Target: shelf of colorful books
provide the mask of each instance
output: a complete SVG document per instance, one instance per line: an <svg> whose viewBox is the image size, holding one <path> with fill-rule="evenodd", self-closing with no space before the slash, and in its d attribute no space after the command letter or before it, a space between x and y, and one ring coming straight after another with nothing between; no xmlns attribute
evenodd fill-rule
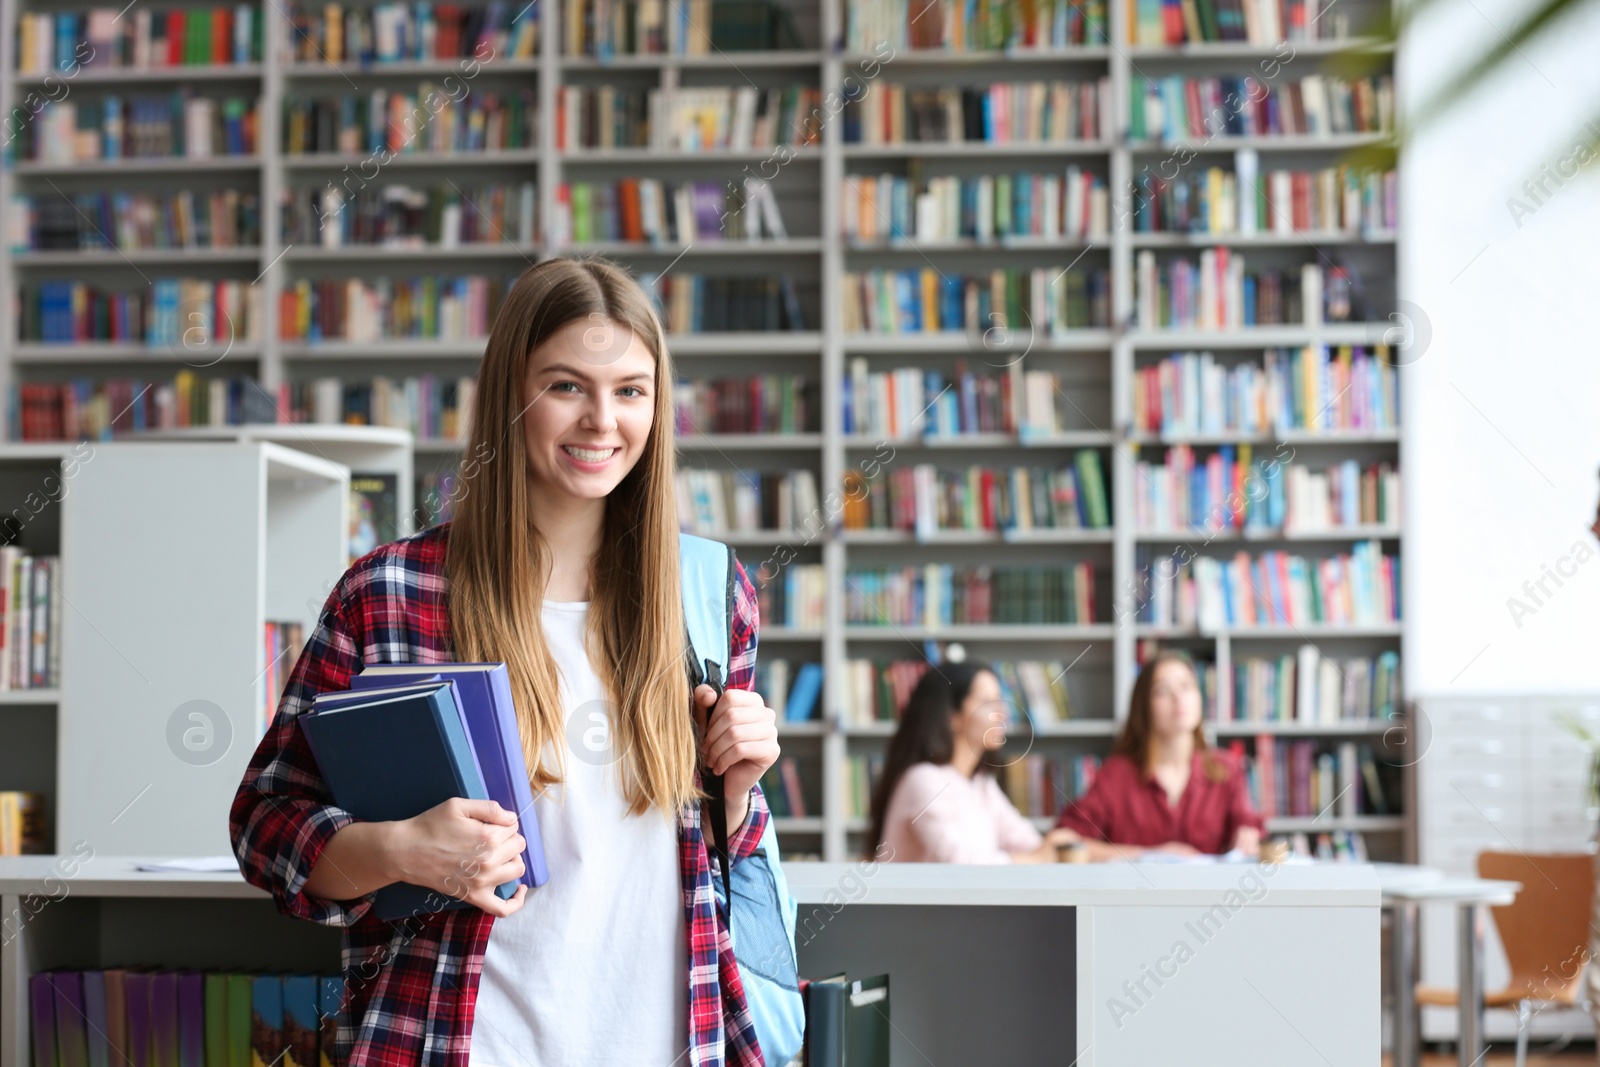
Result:
<svg viewBox="0 0 1600 1067"><path fill-rule="evenodd" d="M178 82L233 82L259 80L263 74L262 65L255 63L230 64L180 65L160 67L81 67L72 75L63 72L21 73L16 75L17 85L45 84L47 79L54 81L101 85L140 84L156 84Z"/></svg>
<svg viewBox="0 0 1600 1067"><path fill-rule="evenodd" d="M1394 231L1366 232L1358 230L1346 231L1298 230L1290 234L1260 233L1247 235L1226 233L1169 233L1163 232L1131 233L1128 239L1131 246L1135 248L1203 247L1219 246L1304 248L1308 245L1363 245L1392 244L1397 240Z"/></svg>
<svg viewBox="0 0 1600 1067"><path fill-rule="evenodd" d="M1003 235L993 239L965 238L926 238L913 236L867 239L855 237L844 237L844 251L848 254L914 253L931 255L982 252L1055 252L1065 249L1110 250L1110 239L1104 236L1086 238Z"/></svg>
<svg viewBox="0 0 1600 1067"><path fill-rule="evenodd" d="M1098 431L1080 431L1041 435L986 433L929 435L911 437L884 437L868 434L853 434L845 437L844 444L847 450L872 450L886 443L897 449L926 450L1074 449L1089 447L1106 447L1110 442L1108 434Z"/></svg>
<svg viewBox="0 0 1600 1067"><path fill-rule="evenodd" d="M1313 430L1291 429L1265 433L1167 434L1135 433L1127 435L1129 443L1144 446L1163 444L1185 444L1199 446L1238 445L1263 445L1281 443L1309 446L1340 446L1354 444L1397 444L1400 440L1399 429L1349 430Z"/></svg>
<svg viewBox="0 0 1600 1067"><path fill-rule="evenodd" d="M1107 738L1115 736L1121 725L1110 719L1084 719L1048 724L1030 728L1025 724L1013 723L1008 729L1010 735L1024 740L1030 737L1040 740L1086 738ZM899 723L895 721L876 721L865 723L852 723L841 726L839 732L850 738L890 738L897 732Z"/></svg>

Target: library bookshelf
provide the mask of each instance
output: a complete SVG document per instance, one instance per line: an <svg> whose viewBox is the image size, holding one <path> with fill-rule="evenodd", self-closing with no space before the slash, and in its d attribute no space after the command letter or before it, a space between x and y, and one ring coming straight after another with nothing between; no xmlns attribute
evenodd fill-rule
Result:
<svg viewBox="0 0 1600 1067"><path fill-rule="evenodd" d="M1281 43L1134 44L1132 4L1108 4L1108 44L961 52L896 47L892 56L846 49L846 0L787 2L800 47L665 55L565 55L570 3L531 7L542 21L534 59L491 58L477 65L472 93L536 93L536 146L479 153L403 153L375 171L374 187L533 181L539 222L533 239L453 247L334 247L285 239L285 195L345 182L361 155L290 155L283 149L283 99L433 84L458 71L459 61L306 63L293 60L296 32L283 9L267 5L261 61L188 79L196 93L238 87L260 96L259 150L253 157L65 166L13 161L0 175L0 197L80 190L160 191L180 181L207 190L244 183L261 201L259 245L210 253L0 252L0 289L70 275L132 284L151 271L252 281L264 289L258 332L223 352L104 343L53 345L8 341L0 362L0 386L91 376L249 375L268 393L315 379L471 375L483 340L299 341L279 323L280 296L304 280L463 273L510 275L548 256L600 252L640 273L692 272L719 279L766 274L790 277L805 328L780 332L675 333L669 340L680 379L802 375L818 390L820 415L805 433L682 435L680 465L722 471L811 471L824 506L803 528L727 534L751 572L783 574L786 565L821 565L826 589L821 625L762 625L761 656L824 665L821 720L781 725L785 754L797 758L807 813L779 821L787 852L841 861L862 851L864 819L850 803L851 758L882 754L891 726L845 721L843 677L849 660L949 656L955 643L968 658L1061 661L1074 710L1068 723L1016 731L1007 752L1104 756L1126 710L1142 641L1178 647L1217 667L1219 699L1227 703L1236 661L1290 655L1308 643L1329 659L1400 651L1399 624L1165 628L1138 622L1138 568L1175 551L1217 559L1274 548L1320 560L1375 539L1385 554L1403 560L1404 522L1306 532L1280 527L1236 533L1142 532L1133 514L1141 461L1159 463L1164 448L1186 444L1202 456L1249 444L1262 456L1287 446L1308 465L1400 463L1399 431L1273 430L1182 435L1136 431L1133 393L1138 372L1176 352L1212 352L1225 367L1261 361L1264 349L1382 345L1392 336L1397 238L1392 228L1301 229L1248 235L1135 232L1129 206L1136 179L1162 167L1231 167L1238 149L1256 152L1262 168L1333 168L1355 151L1384 145L1385 135L1213 136L1193 143L1130 136L1129 101L1137 78L1252 74L1302 78L1358 53L1371 69L1393 72L1393 49L1362 34L1375 5L1348 7L1346 37ZM1098 453L1110 496L1110 525L1013 537L956 530L928 535L845 528L836 501L850 471L874 456L894 465L1068 466L1082 449ZM1073 165L1095 174L1110 192L1108 227L1079 239L860 240L843 235L845 180L1063 171ZM702 151L562 147L556 135L562 89L779 88L799 83L820 91L825 110L818 143L785 149ZM847 274L925 268L956 275L1011 269L1105 273L1109 323L1058 332L978 329L892 334L846 331L842 311ZM975 87L1013 80L1103 80L1108 93L1098 137L1061 142L847 144L839 103L850 86ZM1195 256L1222 248L1270 268L1347 264L1363 279L1358 320L1213 329L1159 329L1138 326L1136 265L1141 254ZM914 627L847 623L846 600L858 570L929 564L1090 565L1095 576L1095 616L1074 624ZM1003 376L1011 365L1056 374L1065 424L1053 435L977 434L924 437L845 432L843 384L858 359L874 374L909 365ZM698 239L686 242L572 241L554 232L563 184L644 177L671 183L768 179L788 235L780 239ZM1381 747L1388 727L1365 721L1218 723L1218 742L1273 736ZM1272 831L1360 830L1383 859L1407 855L1411 815L1323 815L1274 821ZM0 0L0 111L21 105L39 78L16 73L16 27L30 0ZM70 91L93 94L186 83L183 71L84 70ZM450 435L419 434L412 454L419 487L454 468L461 445ZM0 337L19 337L11 301L0 304Z"/></svg>

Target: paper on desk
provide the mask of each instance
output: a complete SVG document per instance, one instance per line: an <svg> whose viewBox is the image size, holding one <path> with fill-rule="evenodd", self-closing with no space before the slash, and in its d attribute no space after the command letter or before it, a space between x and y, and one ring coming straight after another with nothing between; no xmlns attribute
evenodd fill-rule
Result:
<svg viewBox="0 0 1600 1067"><path fill-rule="evenodd" d="M152 872L227 873L239 871L237 859L233 855L218 856L179 858L162 861L150 861L137 863L135 869L139 871Z"/></svg>

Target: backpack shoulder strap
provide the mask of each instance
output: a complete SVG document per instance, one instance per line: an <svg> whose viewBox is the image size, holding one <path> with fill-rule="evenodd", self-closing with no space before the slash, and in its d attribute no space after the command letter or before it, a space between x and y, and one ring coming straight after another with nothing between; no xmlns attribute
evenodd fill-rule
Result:
<svg viewBox="0 0 1600 1067"><path fill-rule="evenodd" d="M687 631L689 668L692 683L697 685L707 680L707 660L716 665L720 678L714 684L719 690L725 681L731 653L731 616L733 600L735 571L732 548L722 543L689 534L680 534L680 563L681 591Z"/></svg>
<svg viewBox="0 0 1600 1067"><path fill-rule="evenodd" d="M681 589L687 634L686 660L691 687L709 683L720 695L725 686L731 654L731 618L736 570L731 546L693 535L680 534L680 559ZM731 870L723 778L702 770L702 787L707 795L714 853L719 858L725 901L731 902Z"/></svg>

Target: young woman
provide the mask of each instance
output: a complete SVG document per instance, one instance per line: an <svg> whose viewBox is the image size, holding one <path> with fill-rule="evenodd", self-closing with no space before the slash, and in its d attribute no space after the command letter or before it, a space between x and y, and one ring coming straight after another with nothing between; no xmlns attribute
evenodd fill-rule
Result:
<svg viewBox="0 0 1600 1067"><path fill-rule="evenodd" d="M1163 651L1144 667L1135 683L1126 724L1088 792L1061 812L1057 825L1082 835L1091 860L1130 859L1149 849L1184 855L1224 853L1232 849L1256 855L1265 821L1251 806L1243 773L1232 762L1210 748L1201 725L1201 699L1197 676L1190 660L1182 652Z"/></svg>
<svg viewBox="0 0 1600 1067"><path fill-rule="evenodd" d="M1077 840L1075 834L1056 830L1043 836L1009 801L983 763L986 756L1004 743L1006 718L999 682L992 670L982 663L961 662L931 666L915 687L904 710L871 805L872 825L868 855L896 861L962 863L1028 863L1055 862L1057 845Z"/></svg>
<svg viewBox="0 0 1600 1067"><path fill-rule="evenodd" d="M758 625L754 588L740 569L733 609L734 654L721 700L705 685L691 695L685 668L675 500L671 362L649 298L625 272L601 261L554 260L524 272L496 316L479 376L469 451L454 521L378 549L351 566L329 599L231 808L231 833L244 874L290 915L343 927L347 993L338 1039L351 1067L542 1067L572 1064L759 1064L761 1060L728 934L716 915L697 768L724 775L732 863L753 852L769 818L757 781L779 754L774 713L751 691ZM361 823L333 805L295 720L319 692L341 689L365 663L503 660L510 675L551 880L502 902L493 887L521 875L523 842L514 815L487 801L451 800L410 820ZM397 879L434 889L476 905L384 923L370 914L372 892Z"/></svg>

